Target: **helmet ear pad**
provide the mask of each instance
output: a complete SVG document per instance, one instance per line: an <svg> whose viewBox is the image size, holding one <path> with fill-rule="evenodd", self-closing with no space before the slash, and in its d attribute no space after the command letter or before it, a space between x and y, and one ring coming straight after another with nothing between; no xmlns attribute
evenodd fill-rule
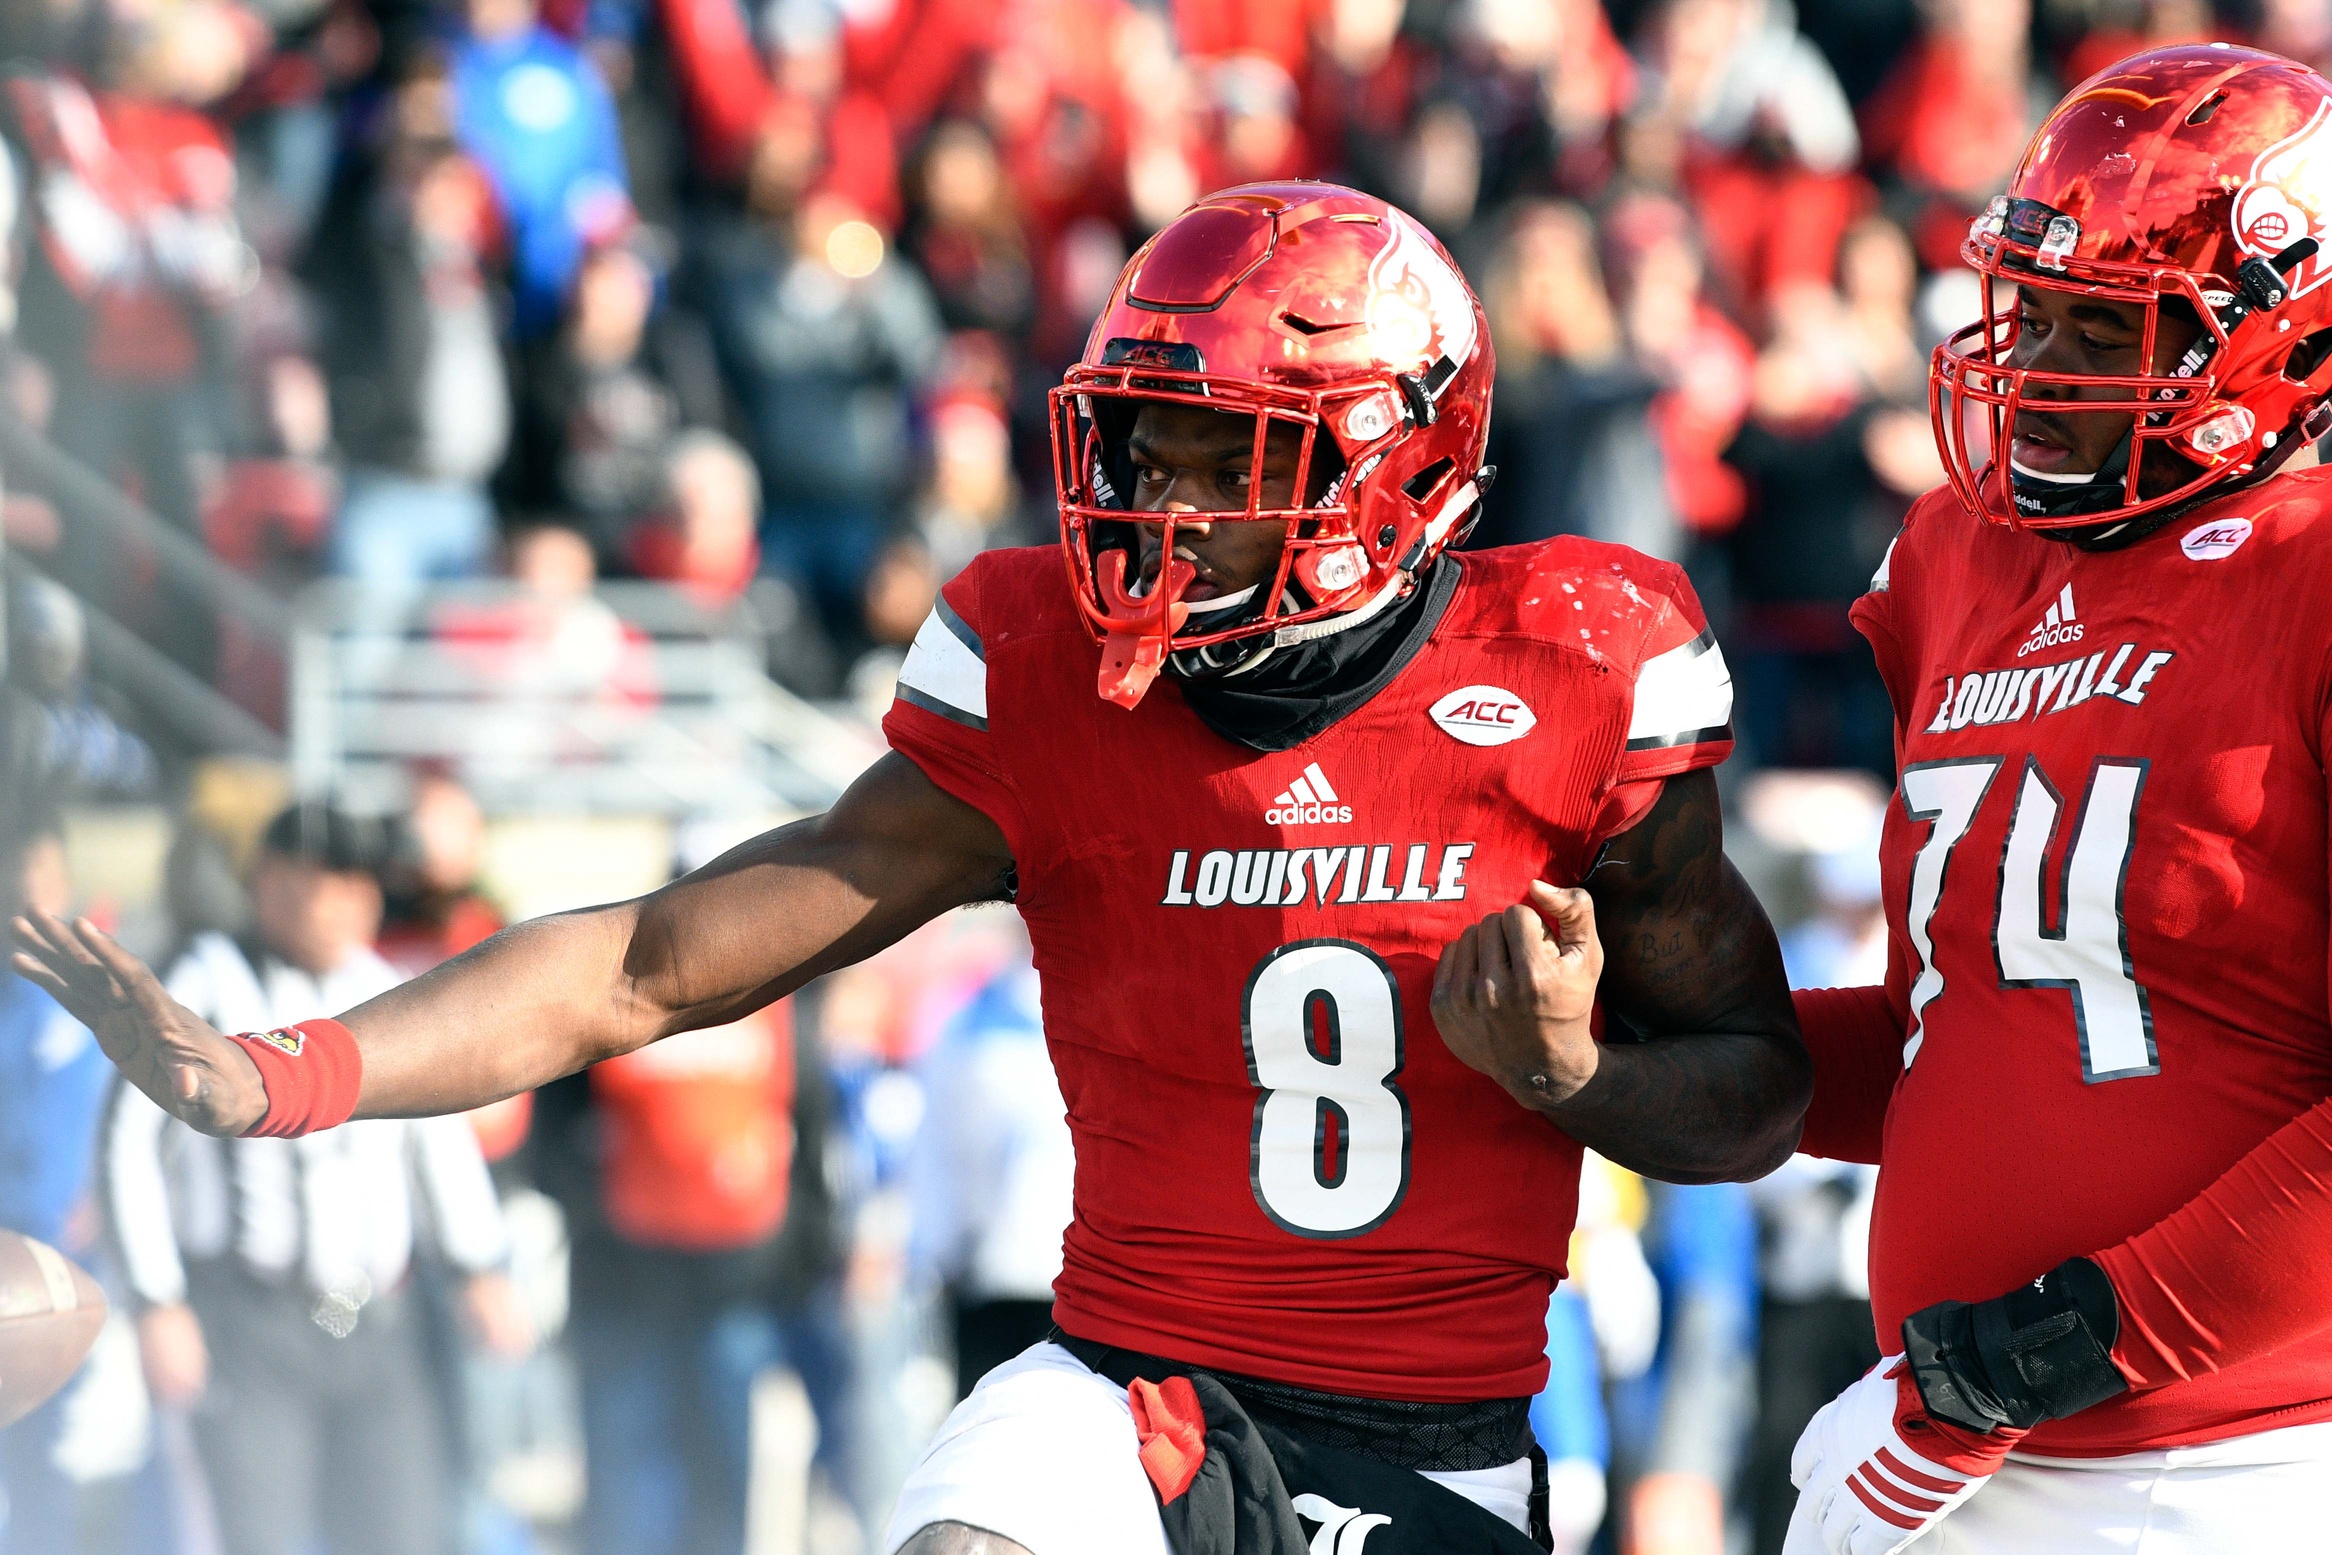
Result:
<svg viewBox="0 0 2332 1555"><path fill-rule="evenodd" d="M1438 435L1454 424L1446 414L1429 430L1423 427L1360 459L1344 502L1353 519L1355 541L1385 562L1412 573L1420 571L1435 553L1455 545L1479 513L1480 471L1461 468L1452 446L1462 447L1465 439ZM1475 497L1462 513L1449 510L1472 479Z"/></svg>

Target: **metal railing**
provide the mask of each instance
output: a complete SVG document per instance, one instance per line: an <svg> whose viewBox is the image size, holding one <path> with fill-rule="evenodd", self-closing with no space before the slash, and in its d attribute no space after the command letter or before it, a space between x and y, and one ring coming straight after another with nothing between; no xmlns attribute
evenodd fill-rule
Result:
<svg viewBox="0 0 2332 1555"><path fill-rule="evenodd" d="M0 410L0 466L10 487L22 487L48 497L73 521L102 530L112 545L144 549L155 557L165 587L205 598L222 617L229 618L262 641L281 645L286 635L284 602L258 584L223 564L195 537L160 518L62 450L10 412Z"/></svg>
<svg viewBox="0 0 2332 1555"><path fill-rule="evenodd" d="M86 601L81 601L91 674L135 703L147 718L192 749L217 754L247 755L281 761L287 750L282 736ZM8 574L46 580L47 575L19 554L10 551L0 558Z"/></svg>
<svg viewBox="0 0 2332 1555"><path fill-rule="evenodd" d="M213 557L198 540L161 519L7 410L0 409L0 468L7 488L29 490L50 499L69 522L99 531L116 551L153 556L162 587L204 599L224 619L231 619L256 642L281 649L287 638L285 602ZM90 673L137 706L146 720L197 751L283 758L283 737L76 592L87 625ZM29 556L0 550L6 571L25 577L49 576Z"/></svg>
<svg viewBox="0 0 2332 1555"><path fill-rule="evenodd" d="M490 812L587 814L806 811L825 808L884 748L874 732L793 696L767 677L765 638L748 611L707 612L677 591L659 585L611 583L586 596L551 601L504 584L458 585L390 598L346 583L326 583L302 594L292 625L291 760L300 791L335 794L354 807L385 809L397 804L415 766L436 766L459 776Z"/></svg>
<svg viewBox="0 0 2332 1555"><path fill-rule="evenodd" d="M299 789L379 811L399 805L415 765L438 765L465 779L493 813L731 813L824 809L884 748L875 732L790 694L766 675L766 634L747 603L713 613L661 584L608 584L554 620L508 584L476 584L386 595L344 581L318 584L290 603L234 570L7 411L0 409L0 465L9 486L38 492L115 545L154 557L161 587L201 598L257 641L290 654L289 755ZM86 601L93 671L194 749L284 757L284 739ZM35 572L28 558L7 555L7 568Z"/></svg>

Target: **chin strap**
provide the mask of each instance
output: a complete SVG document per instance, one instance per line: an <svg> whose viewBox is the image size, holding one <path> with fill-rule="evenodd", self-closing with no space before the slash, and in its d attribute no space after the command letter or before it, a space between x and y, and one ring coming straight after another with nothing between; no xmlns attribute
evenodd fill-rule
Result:
<svg viewBox="0 0 2332 1555"><path fill-rule="evenodd" d="M1274 657L1278 650L1320 640L1354 629L1379 616L1413 586L1414 579L1406 573L1397 573L1378 593L1354 609L1302 625L1279 628L1269 633L1171 654L1165 666L1168 672L1184 680L1226 680L1252 672ZM1301 605L1291 592L1282 596L1283 605L1291 611ZM1228 649L1238 656L1227 661L1217 655ZM1244 603L1250 590L1233 597Z"/></svg>
<svg viewBox="0 0 2332 1555"><path fill-rule="evenodd" d="M1414 583L1412 575L1405 571L1396 573L1377 594L1353 609L1309 623L1277 629L1271 636L1271 647L1288 647L1332 636L1363 624L1378 615Z"/></svg>
<svg viewBox="0 0 2332 1555"><path fill-rule="evenodd" d="M2012 501L2020 514L2028 518L2061 518L2102 511L2121 505L2125 499L2125 479L2131 455L2132 433L2126 432L2097 471L2066 474L2047 474L2008 460Z"/></svg>
<svg viewBox="0 0 2332 1555"><path fill-rule="evenodd" d="M1161 670L1192 681L1227 679L1254 671L1281 649L1297 647L1350 631L1375 619L1414 588L1426 552L1451 539L1462 520L1468 528L1495 469L1486 465L1477 478L1466 482L1445 501L1403 563L1374 595L1355 607L1317 620L1193 649L1175 649L1171 638L1195 617L1229 616L1228 622L1202 621L1211 630L1260 612L1260 585L1208 600L1188 602L1175 599L1196 572L1186 561L1169 560L1167 574L1148 590L1126 583L1127 553L1113 548L1096 557L1096 583L1102 600L1114 616L1134 618L1104 638L1100 695L1129 709L1138 703ZM1303 608L1303 599L1292 590L1281 595L1281 606L1290 612ZM1165 610L1171 622L1159 631L1159 600L1174 599Z"/></svg>
<svg viewBox="0 0 2332 1555"><path fill-rule="evenodd" d="M1293 647L1330 637L1368 623L1401 598L1414 586L1428 553L1448 541L1462 520L1468 530L1496 469L1486 465L1475 480L1467 481L1447 499L1395 573L1377 593L1354 608L1310 623L1280 628L1257 639L1237 639L1220 647L1238 648L1250 642L1261 642L1226 668L1213 660L1213 649L1173 657L1168 665L1174 673L1196 679L1211 675L1227 678L1259 668L1279 648ZM1201 608L1220 608L1229 601L1207 601ZM1292 610L1299 603L1290 597L1285 601ZM1244 591L1235 598L1244 603L1248 595Z"/></svg>
<svg viewBox="0 0 2332 1555"><path fill-rule="evenodd" d="M1271 644L1268 633L1216 642L1202 647L1170 649L1165 662L1165 672L1185 681L1223 678L1246 671L1268 657ZM1196 628L1203 631L1221 630L1260 615L1265 605L1260 583L1229 594L1202 601L1187 602ZM1282 609L1291 611L1301 607L1292 589L1280 595Z"/></svg>
<svg viewBox="0 0 2332 1555"><path fill-rule="evenodd" d="M2085 551L2102 552L2118 550L2137 543L2201 507L2264 482L2302 450L2310 447L2332 430L2332 400L2309 407L2295 431L2282 437L2267 451L2248 474L2210 488L2185 501L2137 518L2116 523L2036 531L2041 537Z"/></svg>

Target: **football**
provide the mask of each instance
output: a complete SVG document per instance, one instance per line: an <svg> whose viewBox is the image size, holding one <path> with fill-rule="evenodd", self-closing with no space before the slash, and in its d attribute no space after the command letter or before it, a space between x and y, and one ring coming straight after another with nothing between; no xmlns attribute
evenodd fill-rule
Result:
<svg viewBox="0 0 2332 1555"><path fill-rule="evenodd" d="M49 1398L75 1374L94 1343L106 1315L106 1300L92 1276L49 1246L10 1231L0 1230L0 1429L17 1421Z"/></svg>

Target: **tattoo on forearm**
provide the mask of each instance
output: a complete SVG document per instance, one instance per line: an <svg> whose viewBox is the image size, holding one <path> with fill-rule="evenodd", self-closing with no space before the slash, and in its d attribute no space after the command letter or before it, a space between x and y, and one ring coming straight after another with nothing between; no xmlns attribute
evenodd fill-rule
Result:
<svg viewBox="0 0 2332 1555"><path fill-rule="evenodd" d="M1595 900L1607 956L1600 990L1606 1009L1648 1040L1608 1046L1594 1081L1553 1114L1566 1131L1621 1163L1669 1180L1703 1180L1756 1174L1778 1163L1793 1143L1810 1087L1810 1070L1798 1035L1773 929L1753 894L1723 855L1721 809L1712 775L1701 772L1670 780L1649 815L1606 847L1584 882Z"/></svg>
<svg viewBox="0 0 2332 1555"><path fill-rule="evenodd" d="M1653 1035L1726 1029L1738 1020L1757 1030L1777 1023L1788 1030L1788 1008L1777 943L1762 909L1722 852L1722 820L1713 778L1699 772L1669 781L1652 811L1636 826L1610 842L1584 883L1595 899L1606 946L1604 1000L1633 1024Z"/></svg>

